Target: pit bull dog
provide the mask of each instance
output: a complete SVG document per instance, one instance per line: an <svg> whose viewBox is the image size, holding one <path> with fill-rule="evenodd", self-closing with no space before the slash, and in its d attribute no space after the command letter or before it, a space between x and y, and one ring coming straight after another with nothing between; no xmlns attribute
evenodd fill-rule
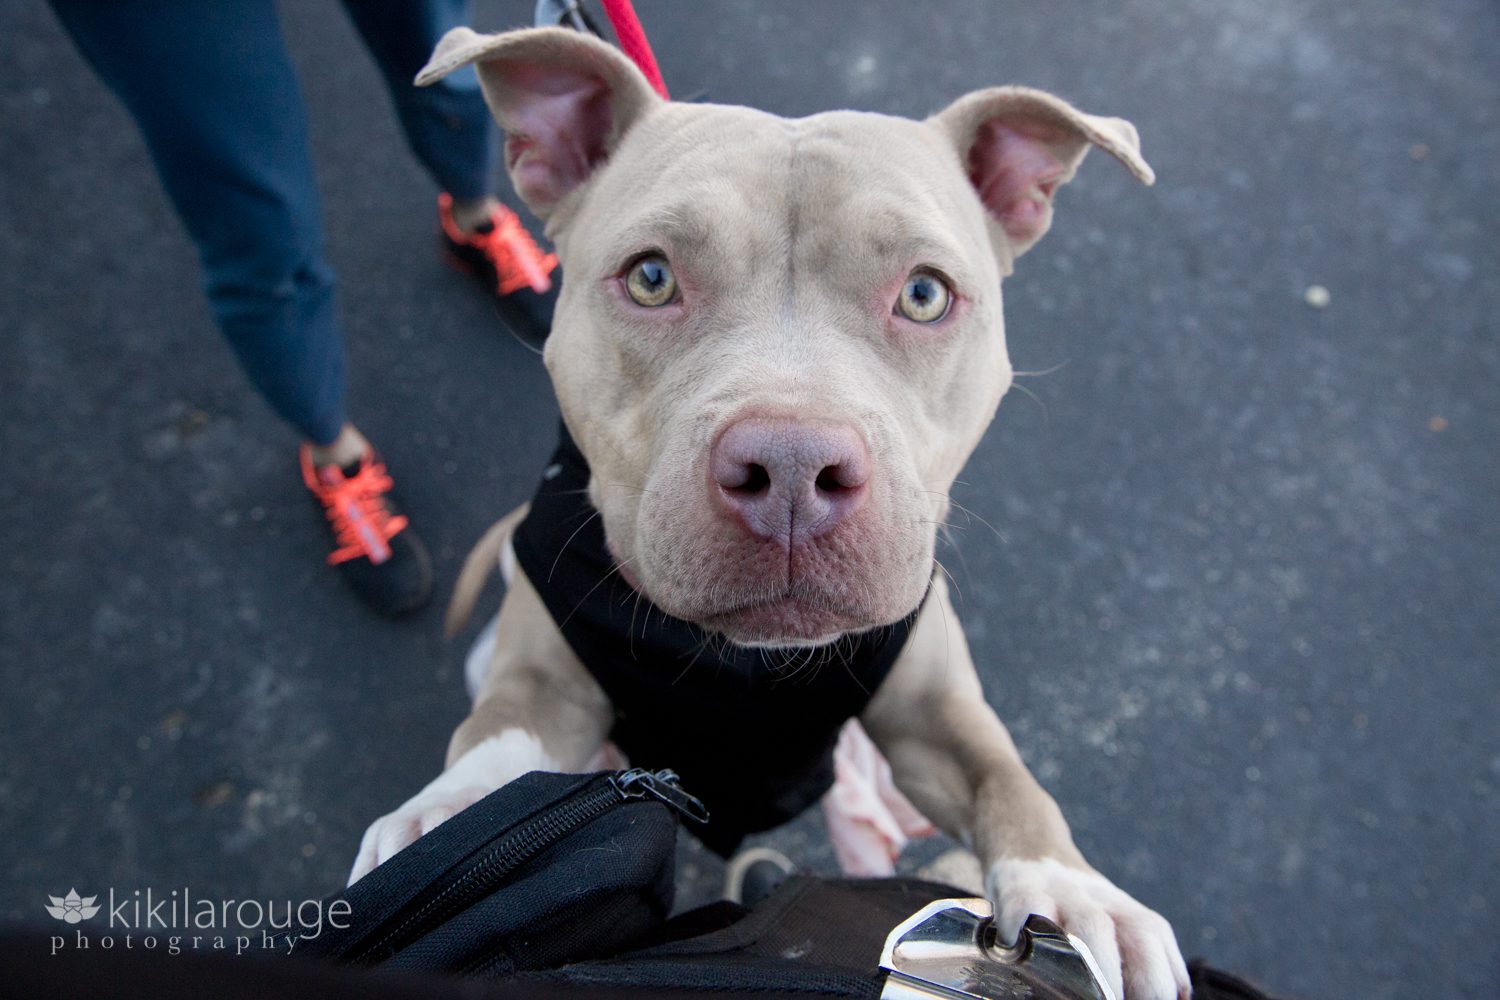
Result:
<svg viewBox="0 0 1500 1000"><path fill-rule="evenodd" d="M667 103L617 50L582 33L540 28L485 37L459 28L443 39L418 84L475 63L489 105L508 136L505 161L517 192L546 224L566 273L545 355L566 429L536 499L492 528L462 573L450 619L462 622L493 559L506 564L509 580L472 712L454 732L444 773L365 833L351 881L472 802L530 769L584 770L612 739L638 764L672 766L729 826L714 847L729 849L742 833L785 818L829 787L828 761L840 723L855 716L888 760L897 786L926 816L977 854L1004 933L1014 934L1028 912L1050 916L1088 944L1116 993L1134 1000L1188 996L1188 977L1170 925L1085 863L1056 804L1032 777L984 695L934 557L935 531L949 510L948 492L1012 383L1002 315L1001 280L1051 226L1054 195L1096 145L1149 185L1154 179L1128 121L1089 115L1042 91L1006 86L969 93L924 122L843 110L791 121L749 108ZM715 794L686 779L695 767Z"/></svg>

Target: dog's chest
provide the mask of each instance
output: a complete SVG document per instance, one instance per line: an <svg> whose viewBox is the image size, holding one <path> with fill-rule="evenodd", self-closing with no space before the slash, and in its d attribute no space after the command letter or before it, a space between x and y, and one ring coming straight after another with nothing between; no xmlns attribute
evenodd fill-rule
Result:
<svg viewBox="0 0 1500 1000"><path fill-rule="evenodd" d="M517 560L572 649L611 700L617 717L610 736L635 766L677 769L685 788L704 801L713 816L706 828L694 831L713 849L730 852L746 833L767 829L789 820L817 800L832 783L832 752L841 724L861 713L892 667L908 636L910 620L813 650L773 650L734 646L663 612L637 593L614 572L601 525L586 497L590 470L565 428L558 447L513 543Z"/></svg>

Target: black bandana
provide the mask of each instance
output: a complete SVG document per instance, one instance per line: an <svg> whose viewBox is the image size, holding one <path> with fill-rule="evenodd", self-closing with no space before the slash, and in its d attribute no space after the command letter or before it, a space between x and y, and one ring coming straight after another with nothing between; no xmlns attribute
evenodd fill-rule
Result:
<svg viewBox="0 0 1500 1000"><path fill-rule="evenodd" d="M564 427L560 442L513 544L519 562L570 646L612 702L616 717L610 737L637 767L676 769L686 790L703 800L712 815L708 824L693 830L706 845L727 857L746 834L779 826L818 800L833 782L833 751L841 724L862 712L904 648L914 617L815 649L762 650L735 646L684 620L667 616L620 578L607 551L602 525L586 495L590 472L584 457Z"/></svg>

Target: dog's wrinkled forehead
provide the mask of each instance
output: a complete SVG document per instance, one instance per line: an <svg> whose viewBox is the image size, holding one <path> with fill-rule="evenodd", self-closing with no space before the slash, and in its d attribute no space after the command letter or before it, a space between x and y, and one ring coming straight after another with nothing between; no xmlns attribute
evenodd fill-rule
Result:
<svg viewBox="0 0 1500 1000"><path fill-rule="evenodd" d="M792 120L741 107L669 105L631 131L570 218L564 238L603 267L651 248L724 276L781 260L790 272L814 268L826 281L846 270L899 269L923 262L965 273L989 249L982 206L970 188L951 147L922 123L875 114L836 112Z"/></svg>
<svg viewBox="0 0 1500 1000"><path fill-rule="evenodd" d="M507 135L506 164L516 190L562 245L583 207L596 217L604 190L618 201L604 203L611 211L649 192L651 200L678 203L685 192L735 208L726 186L774 200L778 186L786 198L781 229L793 233L828 220L829 209L878 194L889 200L869 207L874 225L896 223L896 236L905 238L904 222L937 213L949 224L971 216L976 197L1002 274L1050 229L1055 192L1072 178L1089 148L1102 148L1148 185L1155 176L1140 155L1137 131L1126 120L1088 115L1053 95L1023 87L995 87L968 93L923 123L838 111L792 122L746 109L671 104L662 100L628 58L597 39L559 29L535 29L485 37L459 27L446 35L415 82L426 85L467 64L475 63L486 100Z"/></svg>

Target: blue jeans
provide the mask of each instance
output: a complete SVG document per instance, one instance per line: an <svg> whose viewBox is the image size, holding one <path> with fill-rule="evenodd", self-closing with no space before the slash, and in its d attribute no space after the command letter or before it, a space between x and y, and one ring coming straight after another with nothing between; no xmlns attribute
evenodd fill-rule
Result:
<svg viewBox="0 0 1500 1000"><path fill-rule="evenodd" d="M347 420L345 359L331 268L326 260L322 222L300 90L285 49L273 0L51 0L57 16L83 56L136 120L167 194L199 250L211 311L250 379L275 411L315 444L331 443ZM415 88L411 82L446 29L465 22L467 0L346 0L346 9L380 68L410 146L440 187L460 199L481 197L490 190L490 118L472 70L452 75L433 87Z"/></svg>

